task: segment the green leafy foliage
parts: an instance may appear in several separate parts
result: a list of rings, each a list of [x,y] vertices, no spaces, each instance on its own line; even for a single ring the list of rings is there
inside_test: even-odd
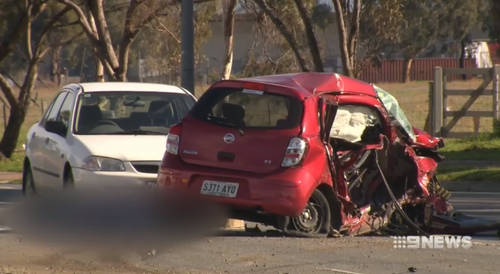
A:
[[[487,9],[484,1],[468,0],[459,1],[449,0],[437,0],[433,1],[417,0],[402,0],[403,6],[403,14],[405,22],[400,41],[399,48],[407,56],[411,57],[415,56],[427,48],[439,38],[453,36],[457,41],[463,38],[469,33],[470,29],[481,24]]]

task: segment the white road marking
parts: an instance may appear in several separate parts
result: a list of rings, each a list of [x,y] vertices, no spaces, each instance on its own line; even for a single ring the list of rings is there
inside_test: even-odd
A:
[[[19,189],[19,187],[5,186],[1,186],[0,184],[0,189],[2,189],[15,190]]]
[[[0,226],[0,232],[5,231],[12,231],[12,229],[6,226]]]
[[[363,273],[347,271],[338,269],[328,268],[317,268],[317,270],[322,270],[331,272],[335,273],[348,274],[363,274]]]

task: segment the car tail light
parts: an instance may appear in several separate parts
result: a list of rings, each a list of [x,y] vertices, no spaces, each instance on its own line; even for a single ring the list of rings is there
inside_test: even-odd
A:
[[[166,151],[174,155],[177,155],[178,153],[179,146],[180,142],[180,138],[182,129],[182,125],[179,123],[173,126],[172,126],[168,134],[167,138]]]
[[[288,147],[287,147],[285,156],[282,162],[282,166],[285,167],[289,167],[294,166],[300,163],[302,160],[305,154],[307,146],[307,142],[302,138],[298,137],[295,137],[290,140]]]
[[[243,86],[244,89],[248,89],[252,90],[263,91],[265,90],[265,88],[264,84],[258,83],[244,83]]]

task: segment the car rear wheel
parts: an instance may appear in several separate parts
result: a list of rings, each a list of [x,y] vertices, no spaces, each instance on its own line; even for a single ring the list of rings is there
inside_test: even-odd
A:
[[[22,187],[22,191],[23,195],[28,197],[36,195],[37,193],[30,164],[26,164],[25,168],[23,170]]]
[[[302,214],[296,217],[282,217],[279,222],[281,227],[285,234],[296,237],[327,237],[330,229],[331,215],[330,207],[327,199],[323,193],[320,190],[316,189],[312,194]]]

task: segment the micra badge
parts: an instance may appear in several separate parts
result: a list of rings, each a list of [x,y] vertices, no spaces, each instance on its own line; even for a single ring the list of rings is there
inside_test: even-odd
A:
[[[194,150],[184,150],[183,153],[186,154],[194,155],[198,155],[198,152]]]

